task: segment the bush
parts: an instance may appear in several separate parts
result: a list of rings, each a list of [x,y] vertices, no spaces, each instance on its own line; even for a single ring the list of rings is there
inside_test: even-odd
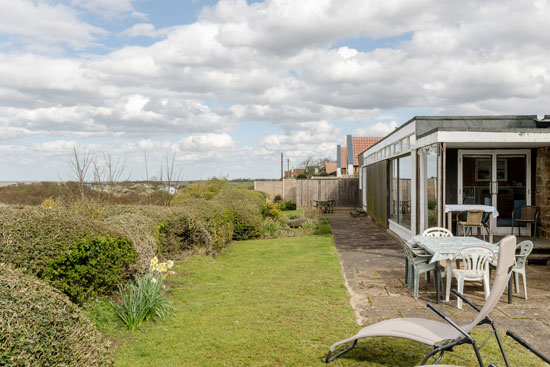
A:
[[[437,202],[432,200],[428,200],[428,208],[429,210],[433,210],[436,209],[437,203]]]
[[[137,260],[137,254],[129,241],[122,237],[113,238],[108,236],[89,239],[85,238],[73,244],[64,252],[52,260],[41,276],[44,279],[50,280],[53,286],[66,294],[75,302],[82,303],[100,294],[108,293],[117,284],[125,278],[129,276],[128,265]]]
[[[178,194],[174,199],[173,203],[177,204],[179,202],[184,201],[187,199],[200,199],[211,200],[223,189],[227,187],[227,180],[214,178],[206,181],[201,181],[190,185],[182,189],[180,189]]]
[[[317,226],[313,232],[314,235],[320,235],[331,234],[331,226],[329,220],[326,218],[320,218],[318,221]]]
[[[297,179],[306,179],[308,178],[307,175],[303,174],[299,174],[296,178]]]
[[[280,205],[268,203],[265,203],[262,209],[262,214],[264,218],[269,218],[278,219],[280,218],[282,214],[281,212]]]
[[[273,202],[275,203],[279,203],[283,201],[283,199],[281,195],[279,194],[278,194],[274,197]]]
[[[242,189],[226,189],[220,191],[215,198],[226,210],[227,217],[233,224],[233,240],[246,240],[260,237],[263,230],[263,222],[262,209],[265,203],[256,192]]]
[[[19,209],[4,206],[0,211],[0,261],[19,267],[43,279],[50,280],[55,287],[64,292],[75,302],[81,303],[92,297],[115,288],[117,284],[136,270],[132,265],[137,259],[137,254],[130,241],[98,221],[71,213],[64,210],[27,207]]]
[[[96,367],[113,365],[109,360],[106,346],[101,339],[100,335],[92,324],[79,308],[64,295],[52,288],[42,281],[0,264],[0,331],[0,365],[13,366],[89,366]]]
[[[155,256],[151,261],[149,270],[145,274],[135,277],[134,281],[130,281],[125,285],[119,285],[119,292],[121,299],[121,304],[113,304],[116,314],[124,323],[130,331],[134,330],[144,322],[155,316],[162,318],[166,317],[169,312],[169,307],[163,295],[163,282],[165,273],[172,267],[173,262],[169,262],[158,264],[158,260]]]
[[[287,201],[285,202],[280,204],[280,209],[284,211],[287,211],[296,210],[296,203],[291,201]]]

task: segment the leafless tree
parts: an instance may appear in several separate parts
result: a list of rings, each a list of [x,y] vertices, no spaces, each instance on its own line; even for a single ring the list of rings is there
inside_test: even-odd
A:
[[[109,186],[112,192],[121,180],[121,178],[126,168],[126,158],[122,161],[119,159],[113,160],[111,154],[107,153],[103,153],[104,162],[105,168],[106,181]]]
[[[93,183],[98,186],[101,187],[101,186],[103,182],[103,174],[104,168],[100,167],[97,161],[98,160],[94,158],[92,161],[93,177]],[[103,192],[101,189],[97,189],[96,191],[97,195],[97,199],[99,202],[102,198],[102,194]]]
[[[80,193],[82,199],[85,199],[85,185],[89,177],[89,172],[93,162],[94,158],[90,151],[88,149],[78,152],[76,146],[73,146],[73,153],[69,161],[69,166],[70,170],[71,178],[78,183]]]

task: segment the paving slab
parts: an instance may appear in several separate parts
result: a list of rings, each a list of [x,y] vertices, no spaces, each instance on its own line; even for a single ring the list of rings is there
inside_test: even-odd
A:
[[[421,277],[418,300],[413,299],[411,291],[404,282],[404,260],[401,247],[395,237],[368,217],[353,217],[347,212],[336,212],[327,216],[331,223],[334,238],[354,314],[359,325],[366,325],[387,319],[401,317],[418,317],[438,320],[438,316],[426,307],[427,302],[435,303],[435,293],[433,282],[427,283],[425,277]],[[546,355],[550,355],[550,266],[530,264],[527,269],[528,300],[523,299],[522,279],[518,293],[514,293],[513,303],[509,305],[505,294],[491,315],[495,320],[497,327],[502,330],[513,330]],[[471,322],[476,313],[465,304],[462,310],[456,308],[456,298],[451,294],[450,302],[441,302],[439,307],[459,323]],[[481,283],[466,282],[464,292],[475,304],[484,305],[484,294]],[[456,287],[456,283],[453,279],[452,288]]]

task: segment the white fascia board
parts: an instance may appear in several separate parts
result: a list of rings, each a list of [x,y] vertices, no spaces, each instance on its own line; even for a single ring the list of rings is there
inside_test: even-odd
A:
[[[438,131],[417,140],[417,147],[427,146],[437,142],[454,143],[477,143],[491,145],[500,145],[504,146],[508,144],[515,144],[516,146],[519,144],[531,145],[535,144],[542,145],[550,145],[550,132],[548,133],[497,132],[461,131]]]
[[[376,152],[381,151],[387,147],[392,145],[398,142],[402,139],[410,136],[410,145],[408,150],[399,152],[398,154],[393,154],[389,157],[385,157],[381,159],[377,159],[376,161],[384,160],[389,158],[392,156],[397,156],[402,155],[408,153],[411,149],[415,149],[417,145],[415,137],[416,127],[416,121],[414,120],[409,123],[395,132],[386,137],[375,145],[365,151],[361,154],[363,158],[364,162],[366,162],[366,157]],[[365,163],[366,165],[371,163]]]

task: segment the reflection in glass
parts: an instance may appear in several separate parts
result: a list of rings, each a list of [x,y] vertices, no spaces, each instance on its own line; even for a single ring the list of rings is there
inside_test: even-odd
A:
[[[403,226],[410,229],[411,225],[411,159],[411,155],[399,158],[399,208],[400,210],[398,223]]]
[[[437,209],[437,200],[438,202],[437,193],[437,154],[433,152],[429,152],[426,156],[426,185],[425,187],[426,191],[425,196],[427,199],[425,210],[427,214],[427,222],[428,228],[437,226],[437,220],[438,216]]]
[[[393,159],[390,163],[390,171],[391,169],[390,182],[390,219],[398,223],[398,161]]]
[[[390,219],[395,222],[409,229],[411,226],[411,156],[409,155],[404,157],[392,160],[390,163]]]

